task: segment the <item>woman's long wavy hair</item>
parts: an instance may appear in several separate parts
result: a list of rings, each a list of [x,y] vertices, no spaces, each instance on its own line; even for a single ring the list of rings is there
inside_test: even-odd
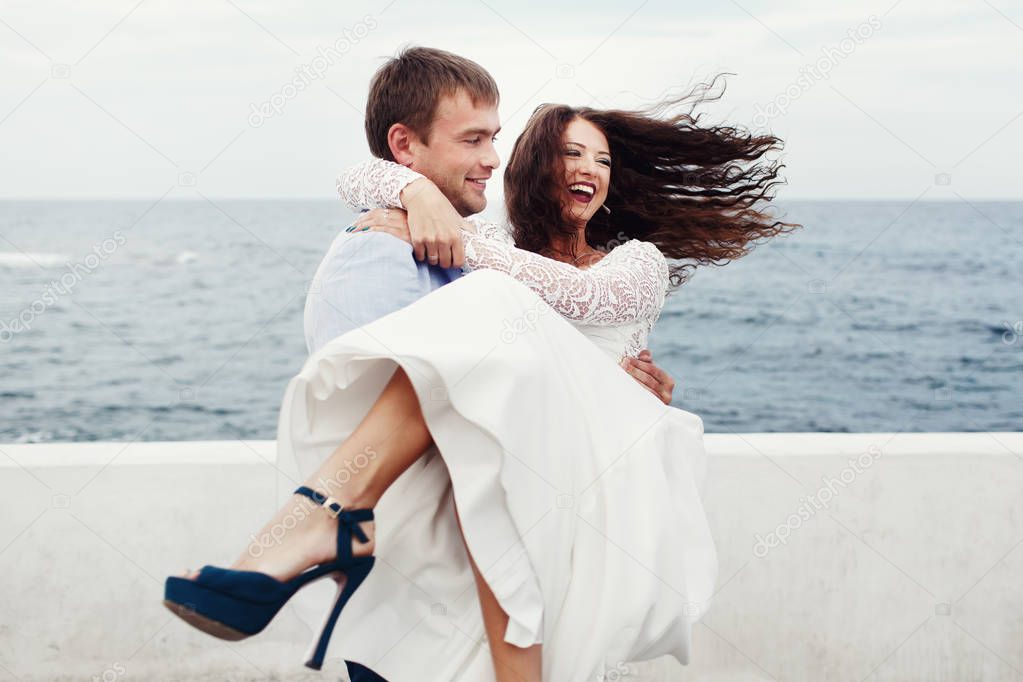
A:
[[[699,264],[723,265],[750,252],[755,242],[802,226],[773,219],[760,204],[772,200],[771,188],[784,182],[776,178],[783,165],[760,159],[766,153],[784,147],[779,137],[756,134],[730,126],[701,126],[693,112],[700,103],[717,100],[724,94],[709,94],[720,76],[695,86],[689,93],[642,111],[602,110],[545,104],[538,108],[515,143],[504,176],[506,205],[515,243],[520,248],[544,254],[576,234],[577,228],[565,218],[565,175],[563,134],[568,123],[578,117],[593,123],[607,138],[611,155],[610,183],[605,204],[611,213],[599,209],[586,225],[586,241],[590,246],[605,250],[631,238],[653,242],[669,261],[670,286],[681,286]]]

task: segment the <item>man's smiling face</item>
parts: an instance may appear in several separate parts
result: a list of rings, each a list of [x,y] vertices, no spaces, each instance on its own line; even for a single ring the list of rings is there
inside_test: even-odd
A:
[[[496,104],[474,105],[470,97],[460,89],[456,94],[443,97],[438,104],[436,114],[428,136],[428,143],[416,140],[410,144],[409,150],[413,157],[411,168],[429,178],[442,192],[461,215],[467,216],[481,212],[487,205],[485,194],[486,183],[500,163],[493,141],[500,128],[499,117]]]

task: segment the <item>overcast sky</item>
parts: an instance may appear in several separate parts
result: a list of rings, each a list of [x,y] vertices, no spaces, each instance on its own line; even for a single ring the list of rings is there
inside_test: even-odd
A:
[[[407,43],[439,47],[473,58],[492,71],[502,90],[500,151],[504,160],[528,113],[542,101],[618,108],[642,105],[718,73],[731,72],[723,101],[708,110],[710,117],[782,136],[788,186],[779,189],[779,198],[941,198],[1021,199],[1023,175],[1018,170],[1023,144],[1023,7],[1007,0],[911,0],[833,4],[743,0],[716,4],[664,0],[572,3],[525,1],[272,2],[264,0],[96,0],[86,3],[5,0],[0,11],[0,198],[115,198],[176,197],[333,198],[336,171],[368,156],[361,120],[368,80],[382,58]]]

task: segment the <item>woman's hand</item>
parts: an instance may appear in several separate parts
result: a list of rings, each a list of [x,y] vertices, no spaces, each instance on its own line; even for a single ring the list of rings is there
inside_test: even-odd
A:
[[[464,249],[460,231],[462,227],[463,219],[450,202],[432,181],[424,177],[409,184],[402,191],[400,196],[402,203],[408,210],[408,222],[415,259],[444,268],[461,267],[464,263]]]
[[[653,363],[652,355],[648,349],[643,349],[637,358],[625,357],[620,364],[630,375],[665,404],[670,406],[675,385],[674,379],[665,371]]]
[[[362,214],[354,221],[354,232],[368,231],[388,232],[412,245],[412,239],[410,233],[407,212],[402,209],[381,209],[377,208]]]
[[[411,234],[410,222],[408,212],[402,209],[386,209],[376,208],[363,213],[354,221],[350,231],[354,232],[371,231],[388,232],[414,246],[414,238]],[[458,218],[457,229],[475,233],[477,228],[472,222],[466,219]],[[459,245],[462,241],[459,234]]]

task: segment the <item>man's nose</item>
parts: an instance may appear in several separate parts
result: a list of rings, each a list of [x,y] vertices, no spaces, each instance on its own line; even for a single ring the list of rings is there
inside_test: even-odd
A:
[[[492,142],[488,148],[486,155],[482,160],[483,165],[491,169],[495,169],[499,167],[500,163],[500,159],[495,147]]]

